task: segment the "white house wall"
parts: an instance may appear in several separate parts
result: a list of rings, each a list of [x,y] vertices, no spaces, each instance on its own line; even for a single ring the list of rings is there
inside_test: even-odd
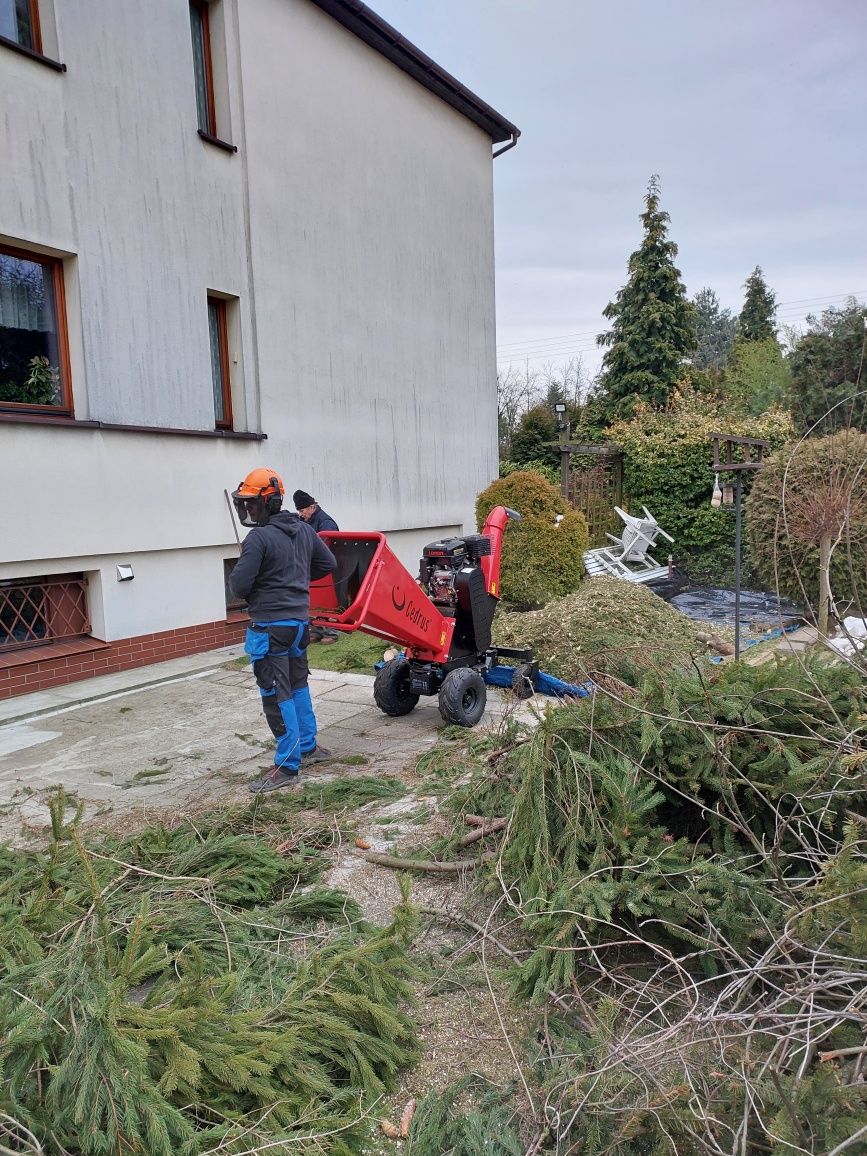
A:
[[[241,40],[263,422],[274,437],[266,452],[346,526],[393,529],[470,522],[476,493],[496,475],[496,419],[493,220],[491,141],[482,131],[305,0],[255,0],[244,11]]]
[[[187,0],[152,0],[146,10],[125,0],[56,0],[57,54],[68,66],[64,75],[0,48],[0,240],[69,257],[65,268],[76,418],[107,422],[206,430],[214,425],[205,295],[210,289],[238,298],[237,325],[230,337],[236,429],[264,430],[261,442],[0,423],[0,578],[66,571],[77,558],[102,575],[106,638],[218,619],[223,611],[221,559],[237,548],[224,496],[256,464],[280,470],[289,489],[308,489],[348,529],[387,529],[407,565],[416,566],[419,543],[471,522],[474,496],[497,471],[491,141],[482,131],[305,0],[221,0],[226,36],[228,127],[239,153],[226,153],[198,139]],[[110,592],[114,560],[138,554],[144,577]],[[34,500],[10,503],[7,496],[24,493]]]

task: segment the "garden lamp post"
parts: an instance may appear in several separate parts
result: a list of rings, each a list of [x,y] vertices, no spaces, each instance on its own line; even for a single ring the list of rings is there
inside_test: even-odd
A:
[[[556,402],[554,408],[558,432],[560,455],[561,489],[564,498],[568,498],[568,489],[570,462],[569,451],[567,447],[570,434],[570,423],[567,412],[567,405],[563,402]]]
[[[732,487],[730,481],[724,481],[720,503],[719,497],[719,474],[734,474],[735,542],[735,660],[740,658],[740,604],[741,582],[741,505],[743,472],[759,470],[763,465],[763,452],[769,448],[769,443],[764,440],[711,433],[714,455],[713,468],[715,479],[713,505],[730,505]],[[737,459],[735,453],[735,447],[739,447]]]

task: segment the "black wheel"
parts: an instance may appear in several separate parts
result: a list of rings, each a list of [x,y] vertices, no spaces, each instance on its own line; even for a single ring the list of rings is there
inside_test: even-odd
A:
[[[533,669],[532,665],[528,663],[520,665],[515,669],[512,680],[512,689],[518,699],[528,699],[534,695],[534,688],[532,679]]]
[[[385,664],[376,675],[374,683],[374,697],[377,705],[386,714],[393,717],[405,715],[412,711],[417,704],[420,696],[411,691],[410,667],[408,661],[402,657],[396,657]]]
[[[446,676],[439,693],[439,707],[441,715],[446,722],[466,727],[475,726],[483,715],[486,703],[486,686],[482,677],[475,669],[463,667],[450,671]]]

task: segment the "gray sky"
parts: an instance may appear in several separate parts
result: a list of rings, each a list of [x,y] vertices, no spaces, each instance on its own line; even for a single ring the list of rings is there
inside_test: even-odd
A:
[[[600,359],[592,337],[605,327],[601,311],[625,281],[628,255],[640,243],[642,199],[651,172],[662,177],[662,207],[672,215],[670,234],[679,247],[678,262],[690,296],[706,284],[716,290],[723,306],[740,311],[743,281],[757,263],[777,296],[780,322],[794,323],[853,292],[867,298],[867,0],[367,0],[372,8],[523,131],[517,147],[495,162],[499,363],[535,367],[580,352],[594,372]]]

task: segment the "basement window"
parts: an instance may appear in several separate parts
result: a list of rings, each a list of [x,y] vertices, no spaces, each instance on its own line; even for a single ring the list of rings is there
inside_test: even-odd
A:
[[[87,599],[87,580],[82,573],[32,577],[0,581],[0,654],[89,635],[91,629]]]

